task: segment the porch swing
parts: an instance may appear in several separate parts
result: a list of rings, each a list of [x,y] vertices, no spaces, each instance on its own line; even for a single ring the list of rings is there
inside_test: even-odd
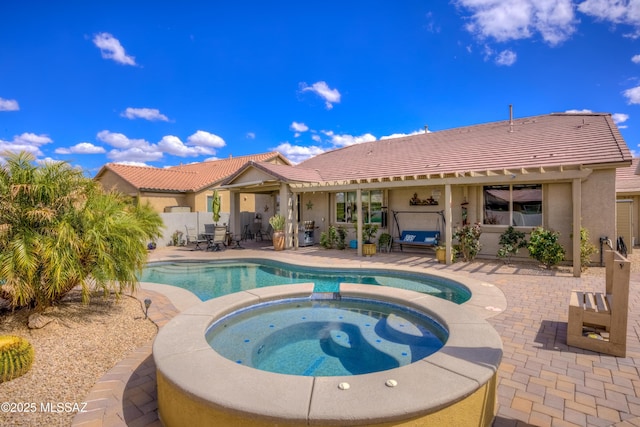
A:
[[[429,248],[433,248],[437,247],[444,234],[444,226],[446,223],[443,209],[440,211],[392,211],[395,223],[399,237],[394,238],[393,242],[399,245],[402,252],[404,245],[425,247]],[[402,230],[400,226],[399,215],[403,214],[436,214],[436,229],[426,230]]]

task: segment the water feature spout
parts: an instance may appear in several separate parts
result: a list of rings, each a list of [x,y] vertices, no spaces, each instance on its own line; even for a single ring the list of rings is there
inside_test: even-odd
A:
[[[313,292],[310,296],[311,301],[312,300],[329,300],[336,301],[341,300],[341,296],[340,292]]]

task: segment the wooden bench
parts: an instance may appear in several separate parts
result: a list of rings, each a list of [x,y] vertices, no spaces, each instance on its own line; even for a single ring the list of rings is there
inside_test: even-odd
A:
[[[571,294],[568,318],[567,341],[568,345],[598,352],[626,358],[626,344],[628,309],[630,270],[630,262],[616,251],[606,251],[604,255],[606,277],[605,293],[573,290]]]
[[[403,248],[403,245],[424,246],[427,247],[434,247],[438,246],[438,242],[440,237],[440,231],[411,230],[402,231],[400,238],[394,239],[394,243],[399,244],[402,252]]]

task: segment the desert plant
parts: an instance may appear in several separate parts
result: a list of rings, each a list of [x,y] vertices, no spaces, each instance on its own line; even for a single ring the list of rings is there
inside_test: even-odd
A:
[[[471,225],[466,225],[456,230],[452,237],[458,241],[459,249],[459,254],[462,255],[463,259],[468,262],[474,260],[481,248],[480,238],[482,231],[479,223]]]
[[[276,214],[269,218],[269,223],[272,227],[274,231],[279,232],[280,232],[284,230],[285,223],[285,219],[284,215]]]
[[[580,250],[581,270],[583,271],[587,269],[590,265],[591,261],[590,260],[592,255],[598,252],[597,247],[591,242],[589,238],[589,234],[588,230],[581,226],[580,233]]]
[[[515,230],[514,226],[509,226],[500,236],[499,240],[500,248],[497,253],[497,256],[502,259],[506,259],[507,264],[511,262],[511,257],[517,254],[520,249],[527,246],[527,242],[525,238],[525,233],[520,231]]]
[[[34,359],[34,350],[32,346],[26,339],[16,336],[5,335],[0,337],[0,383],[9,381],[25,374],[30,369]]]
[[[368,223],[363,225],[362,235],[363,243],[367,243],[368,244],[372,243],[373,236],[375,236],[378,230],[378,226],[379,225],[375,224]]]
[[[564,260],[565,250],[558,241],[560,233],[549,230],[547,230],[542,227],[537,227],[532,231],[528,245],[530,256],[540,262],[548,269],[552,268]]]
[[[134,203],[130,197],[103,189],[96,181],[83,175],[82,171],[63,162],[49,162],[37,165],[31,153],[9,154],[0,168],[0,276],[4,281],[0,289],[0,297],[8,300],[13,307],[31,306],[39,310],[51,305],[76,287],[80,287],[84,303],[88,302],[92,290],[97,289],[118,295],[127,290],[134,290],[138,281],[137,277],[147,261],[147,243],[161,236],[162,218],[147,204]]]

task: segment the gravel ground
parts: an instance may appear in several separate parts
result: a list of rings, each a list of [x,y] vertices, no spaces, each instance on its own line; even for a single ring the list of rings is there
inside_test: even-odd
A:
[[[144,318],[144,310],[137,299],[125,296],[117,300],[111,297],[94,296],[89,305],[82,305],[79,293],[72,292],[58,305],[44,314],[54,320],[42,329],[28,329],[27,324],[28,313],[24,310],[0,314],[0,335],[17,335],[29,339],[35,350],[35,360],[29,372],[23,376],[8,382],[0,383],[0,426],[69,426],[76,410],[82,407],[83,400],[99,378],[132,351],[156,337],[157,328],[152,322]],[[7,412],[7,405],[3,402],[10,402],[9,409],[19,412]],[[58,403],[69,404],[58,411]]]

